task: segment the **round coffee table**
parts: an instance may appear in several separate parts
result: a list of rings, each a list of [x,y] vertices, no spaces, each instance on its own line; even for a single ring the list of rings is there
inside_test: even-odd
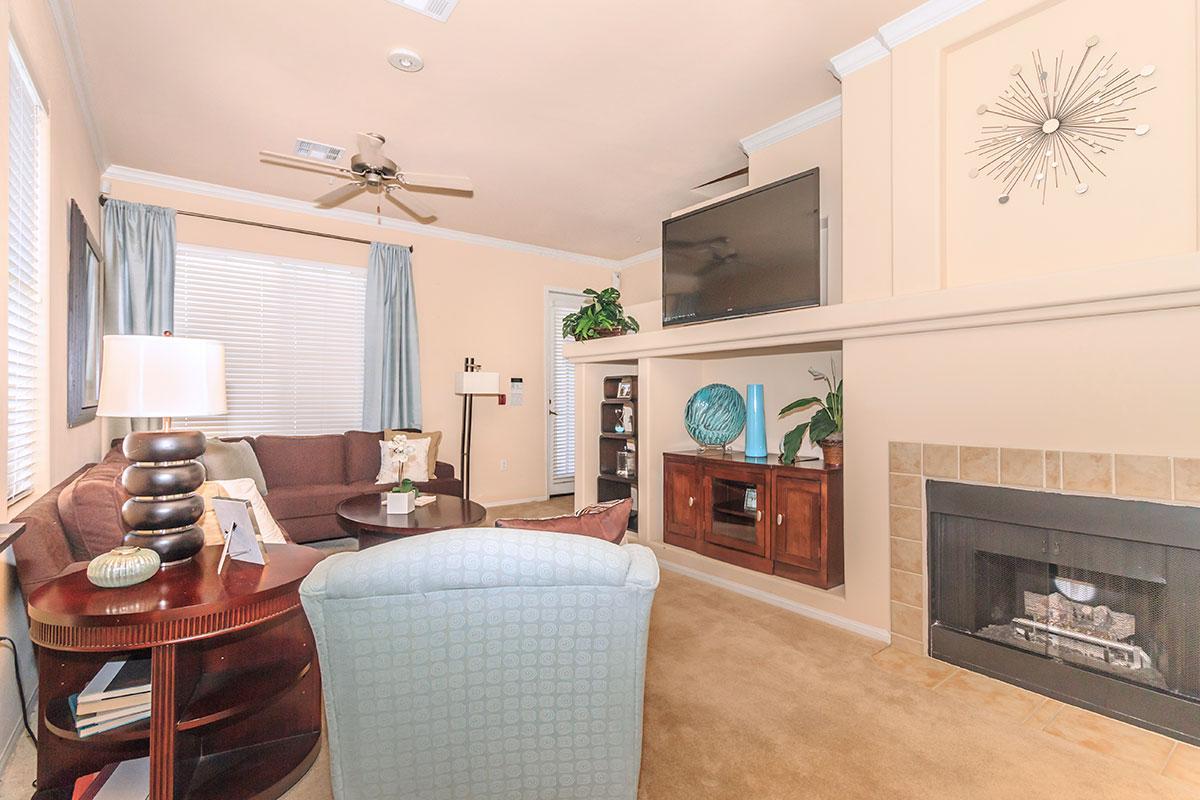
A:
[[[382,494],[377,492],[350,498],[340,503],[336,510],[339,523],[347,533],[357,538],[360,550],[399,538],[441,530],[476,526],[485,519],[486,509],[478,503],[449,495],[435,495],[436,501],[427,505],[418,507],[409,514],[387,514]]]

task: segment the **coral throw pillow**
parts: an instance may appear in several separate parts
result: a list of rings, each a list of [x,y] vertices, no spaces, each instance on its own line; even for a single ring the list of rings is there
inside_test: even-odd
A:
[[[569,533],[590,536],[619,544],[627,530],[633,503],[628,498],[620,500],[588,506],[576,514],[534,519],[500,519],[495,522],[496,527]]]

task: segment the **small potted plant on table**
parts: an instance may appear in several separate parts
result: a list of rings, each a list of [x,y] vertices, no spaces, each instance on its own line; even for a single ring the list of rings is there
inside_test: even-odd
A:
[[[388,514],[404,514],[411,513],[415,508],[415,501],[420,492],[411,479],[406,478],[388,492],[386,497]]]
[[[812,442],[821,448],[825,465],[829,467],[841,467],[843,462],[843,385],[831,367],[832,377],[812,368],[808,369],[814,380],[825,382],[829,390],[823,400],[816,396],[799,399],[785,406],[779,413],[779,417],[815,405],[819,408],[809,420],[798,425],[785,435],[781,454],[781,462],[789,464],[793,462],[806,434]]]

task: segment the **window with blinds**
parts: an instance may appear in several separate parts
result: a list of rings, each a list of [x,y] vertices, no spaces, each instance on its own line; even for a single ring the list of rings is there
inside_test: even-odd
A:
[[[179,244],[177,250],[175,301],[175,335],[220,340],[226,347],[228,413],[220,416],[176,419],[175,426],[199,429],[213,436],[273,434],[295,435],[337,433],[359,428],[362,422],[364,313],[366,269]]]
[[[551,293],[550,330],[551,409],[557,414],[551,417],[551,484],[562,484],[559,488],[569,490],[566,485],[573,482],[575,470],[575,368],[563,355],[564,340],[561,333],[563,319],[569,314],[579,309],[583,295]]]
[[[44,381],[42,270],[42,207],[44,185],[39,152],[40,131],[45,111],[26,66],[14,43],[9,41],[9,161],[7,343],[7,501],[10,505],[34,491],[42,435],[41,410]]]

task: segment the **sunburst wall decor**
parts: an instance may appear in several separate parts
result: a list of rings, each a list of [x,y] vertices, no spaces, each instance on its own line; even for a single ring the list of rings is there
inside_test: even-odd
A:
[[[999,118],[995,124],[984,124],[975,148],[967,152],[980,158],[980,164],[969,172],[972,179],[984,174],[1003,186],[997,202],[1005,205],[1018,184],[1041,191],[1043,205],[1050,187],[1073,186],[1075,194],[1084,195],[1089,189],[1088,179],[1093,175],[1106,176],[1098,162],[1132,134],[1140,137],[1150,132],[1150,125],[1133,123],[1131,114],[1138,109],[1129,102],[1155,88],[1146,84],[1156,67],[1148,64],[1135,72],[1115,64],[1116,54],[1094,57],[1099,38],[1095,35],[1086,40],[1083,53],[1077,64],[1067,65],[1061,51],[1048,70],[1038,49],[1032,53],[1032,78],[1028,81],[1022,64],[1012,66],[1010,86],[992,103],[978,106],[978,115]]]

